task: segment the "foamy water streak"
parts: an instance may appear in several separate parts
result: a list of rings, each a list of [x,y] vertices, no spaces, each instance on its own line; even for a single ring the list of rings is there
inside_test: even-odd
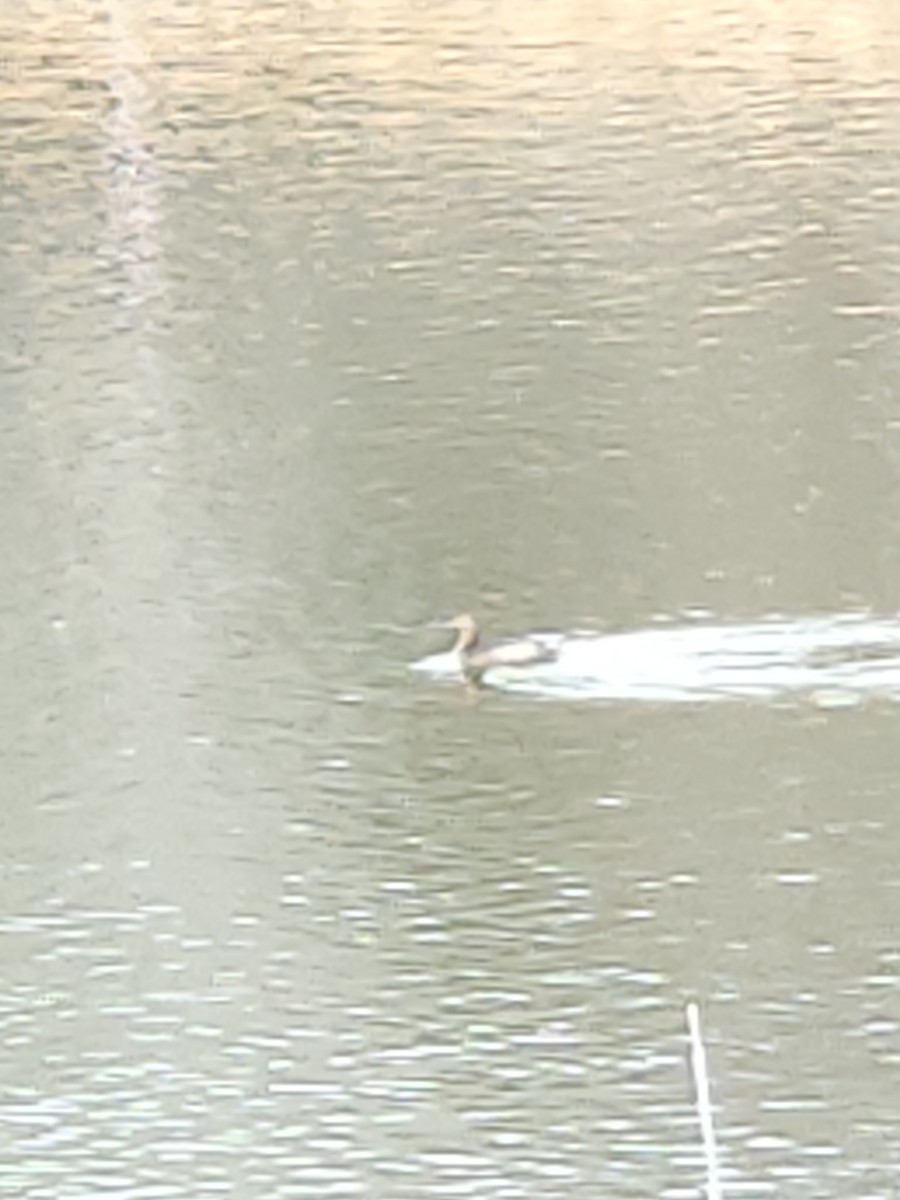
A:
[[[775,620],[753,624],[679,626],[604,636],[574,634],[563,639],[557,661],[527,669],[497,668],[486,673],[484,683],[499,689],[567,699],[618,699],[660,701],[690,701],[740,697],[770,698],[797,692],[848,703],[870,692],[900,697],[900,619],[844,615],[791,621]],[[451,653],[422,658],[412,669],[438,678],[459,679],[459,663]]]

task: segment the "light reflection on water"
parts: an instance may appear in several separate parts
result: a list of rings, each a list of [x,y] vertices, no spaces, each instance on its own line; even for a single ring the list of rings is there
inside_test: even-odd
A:
[[[894,697],[900,696],[900,622],[843,616],[794,622],[772,621],[755,625],[677,627],[610,635],[564,635],[553,638],[554,659],[525,668],[494,667],[485,672],[483,685],[540,697],[573,700],[642,700],[650,702],[703,701],[740,698],[778,699],[804,697],[832,706],[859,703],[867,696]],[[458,683],[464,678],[458,655],[452,651],[423,658],[412,664],[413,671]]]
[[[4,57],[2,358],[4,683],[0,719],[6,776],[0,994],[0,1194],[34,1197],[201,1197],[696,1195],[702,1169],[684,1059],[681,1004],[693,994],[704,1007],[727,1179],[745,1195],[888,1195],[896,1162],[897,958],[893,918],[897,705],[868,691],[852,711],[761,703],[685,707],[618,694],[603,707],[421,686],[407,674],[425,618],[460,602],[489,610],[499,626],[643,629],[698,606],[745,631],[770,612],[794,613],[896,610],[900,573],[896,544],[897,30],[892,13],[851,4],[613,9],[447,4],[128,6],[112,1],[78,13],[47,3],[3,11]]]

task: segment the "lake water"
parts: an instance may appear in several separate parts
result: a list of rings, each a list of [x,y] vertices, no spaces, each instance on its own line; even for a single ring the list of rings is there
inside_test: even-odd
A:
[[[779,687],[722,701],[472,691],[412,673],[408,664],[444,646],[427,622],[465,607],[498,632],[548,628],[612,634],[894,619],[900,594],[900,9],[873,0],[549,5],[412,0],[225,3],[0,3],[0,377],[3,844],[0,911],[0,1195],[31,1200],[324,1200],[331,1197],[536,1200],[697,1196],[704,1172],[685,1056],[684,1002],[696,997],[703,1011],[726,1195],[888,1198],[898,1181],[900,704],[895,689],[855,689],[852,698]]]

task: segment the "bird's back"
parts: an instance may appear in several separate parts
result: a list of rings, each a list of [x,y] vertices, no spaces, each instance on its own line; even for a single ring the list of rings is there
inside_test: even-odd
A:
[[[466,656],[465,669],[467,676],[479,681],[488,669],[495,667],[524,667],[555,660],[558,652],[555,647],[537,640],[523,639],[507,642],[501,642],[480,651],[476,651]]]

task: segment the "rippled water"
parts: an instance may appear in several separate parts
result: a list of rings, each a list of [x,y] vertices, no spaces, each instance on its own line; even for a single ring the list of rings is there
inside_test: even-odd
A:
[[[407,664],[435,651],[425,622],[464,605],[499,630],[586,628],[646,663],[686,627],[695,638],[789,636],[788,664],[804,629],[860,630],[860,611],[894,625],[900,586],[897,386],[899,21],[886,4],[604,5],[179,3],[0,4],[0,238],[3,679],[0,730],[5,769],[0,984],[0,1196],[55,1200],[184,1198],[696,1196],[703,1173],[684,1050],[683,1001],[703,1006],[725,1180],[733,1195],[891,1196],[900,1156],[896,1117],[900,964],[894,922],[899,710],[894,686],[833,691],[838,663],[815,661],[826,696],[784,688],[727,704],[676,704],[683,657],[664,695],[618,689],[601,704],[445,686],[411,676]]]

